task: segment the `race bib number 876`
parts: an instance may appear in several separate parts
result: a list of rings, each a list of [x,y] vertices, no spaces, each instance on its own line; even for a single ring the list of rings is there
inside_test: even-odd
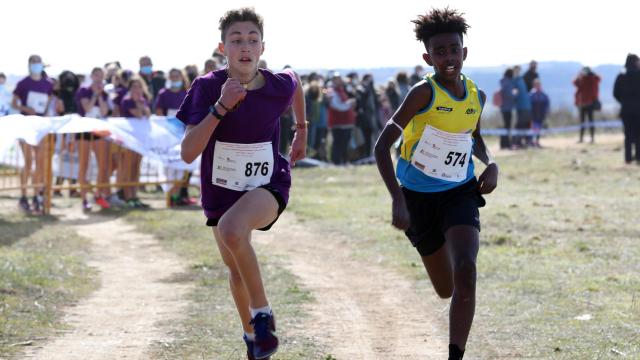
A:
[[[233,190],[240,191],[247,191],[269,183],[273,172],[274,160],[272,143],[268,142],[249,144],[228,143],[217,141],[214,150],[214,157],[212,171],[212,184]]]

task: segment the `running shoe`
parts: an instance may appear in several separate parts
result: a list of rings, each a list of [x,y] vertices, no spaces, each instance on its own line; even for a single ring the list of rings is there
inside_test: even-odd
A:
[[[108,209],[110,208],[110,204],[109,203],[106,199],[100,196],[99,196],[95,198],[95,203],[101,207],[103,209]]]
[[[187,204],[185,205],[196,205],[198,204],[198,200],[196,198],[188,197],[189,196],[181,198],[183,199],[181,200]]]
[[[119,197],[118,196],[117,194],[113,194],[109,197],[108,201],[111,206],[118,207],[123,207],[127,206],[127,203]]]
[[[260,312],[250,322],[254,329],[255,335],[255,339],[253,349],[253,354],[255,359],[267,359],[278,350],[278,339],[275,335],[276,328],[275,327],[275,320],[273,315]]]
[[[91,204],[86,200],[83,200],[82,203],[82,208],[83,212],[90,212],[92,208]]]
[[[28,214],[32,213],[31,212],[31,210],[27,197],[23,196],[22,196],[19,201],[19,206],[21,209],[23,211]]]
[[[41,195],[35,195],[37,196],[33,196],[32,201],[33,213],[39,214],[40,213],[43,211],[43,207],[44,203],[43,198]]]

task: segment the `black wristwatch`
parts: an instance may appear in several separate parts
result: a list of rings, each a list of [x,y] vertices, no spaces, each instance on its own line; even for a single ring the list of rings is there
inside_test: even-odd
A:
[[[209,107],[209,113],[210,113],[220,121],[222,121],[223,117],[217,110],[215,107],[215,104],[214,104]]]

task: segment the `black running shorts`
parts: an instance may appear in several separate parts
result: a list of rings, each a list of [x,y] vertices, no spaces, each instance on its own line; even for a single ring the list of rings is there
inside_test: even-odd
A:
[[[413,191],[403,187],[402,190],[404,194],[410,216],[410,228],[404,232],[421,256],[428,256],[437,251],[445,242],[444,235],[449,228],[456,225],[467,225],[475,227],[480,231],[479,208],[484,206],[486,202],[477,189],[478,185],[477,180],[474,178],[466,183],[457,187],[443,192],[427,193]]]

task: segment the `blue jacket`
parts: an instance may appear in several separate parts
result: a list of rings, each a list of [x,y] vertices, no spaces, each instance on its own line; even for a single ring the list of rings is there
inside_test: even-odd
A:
[[[502,112],[509,112],[513,110],[515,103],[515,98],[513,92],[514,87],[515,89],[515,80],[511,79],[505,77],[500,80],[500,90],[502,98],[502,103],[500,107]]]
[[[532,120],[536,123],[542,124],[547,115],[549,108],[550,102],[548,96],[542,91],[537,91],[533,89],[530,94],[530,98],[532,106]]]

